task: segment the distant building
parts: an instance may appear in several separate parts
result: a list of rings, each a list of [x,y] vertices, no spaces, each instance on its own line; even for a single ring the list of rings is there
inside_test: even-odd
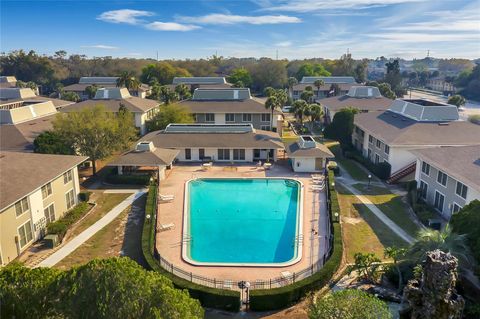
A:
[[[72,92],[77,93],[82,100],[87,100],[89,97],[85,89],[89,86],[95,85],[98,88],[113,88],[117,87],[117,83],[118,77],[81,77],[78,83],[70,85],[64,87],[64,92]],[[138,89],[139,90],[131,90],[130,93],[133,96],[144,98],[150,94],[151,87],[147,85],[142,83]]]
[[[0,199],[0,266],[8,264],[16,258],[34,242],[45,235],[47,224],[60,218],[77,204],[80,190],[77,166],[88,158],[80,156],[53,155],[30,153],[10,152],[0,151],[0,170],[2,174],[0,181],[1,194]]]
[[[480,126],[466,121],[460,121],[457,107],[452,105],[438,103],[427,100],[404,100],[396,99],[386,112],[373,112],[357,114],[354,119],[354,128],[352,136],[352,141],[354,145],[363,155],[374,163],[387,162],[391,165],[391,182],[410,175],[415,171],[416,157],[411,151],[418,149],[446,146],[457,146],[480,145]]]
[[[323,106],[326,122],[329,123],[333,120],[334,114],[344,108],[350,107],[358,109],[362,113],[373,111],[383,111],[387,110],[393,101],[390,99],[383,97],[377,87],[363,86],[352,86],[346,95],[329,97],[322,99],[321,104]]]
[[[305,91],[306,87],[311,87],[314,94],[313,99],[317,100],[334,95],[331,89],[332,84],[336,84],[340,87],[340,92],[338,92],[338,95],[345,95],[349,91],[352,86],[358,86],[359,84],[355,82],[355,78],[348,76],[335,76],[325,77],[321,76],[317,77],[305,76],[298,84],[294,85],[290,93],[290,97],[294,100],[300,99],[301,94]],[[320,86],[320,90],[313,84],[318,80],[324,80],[324,85]]]
[[[273,113],[273,119],[271,122],[271,111],[265,108],[265,104],[261,101],[251,96],[249,88],[228,88],[214,89],[200,88],[195,90],[192,99],[180,102],[180,105],[184,106],[192,112],[196,123],[219,124],[251,123],[256,129],[277,131],[282,116],[280,111],[275,110]],[[273,127],[270,127],[271,123]]]
[[[142,135],[146,133],[146,121],[152,118],[159,110],[159,103],[158,101],[131,96],[126,88],[114,88],[102,88],[97,90],[95,97],[91,100],[87,100],[74,104],[62,109],[62,112],[75,112],[98,105],[102,105],[109,111],[117,113],[122,105],[126,107],[131,112],[134,114],[135,125],[140,131]]]
[[[253,128],[252,124],[169,124],[165,130],[152,132],[144,136],[141,140],[143,142],[152,142],[155,148],[164,149],[174,149],[180,151],[177,157],[177,161],[186,162],[204,161],[227,162],[251,162],[261,160],[277,161],[277,151],[284,148],[281,137],[275,132],[259,130]]]
[[[15,88],[16,86],[17,81],[15,76],[0,76],[0,88]]]
[[[52,102],[55,108],[59,109],[63,107],[74,103],[74,102],[58,99],[41,96],[36,95],[32,89],[28,88],[19,88],[16,87],[12,88],[0,88],[0,101],[3,105],[2,109],[19,107],[31,104],[49,101]]]
[[[327,159],[334,157],[334,154],[323,144],[317,143],[312,136],[300,136],[298,141],[286,146],[286,151],[292,167],[293,171],[298,172],[322,172],[326,167]]]
[[[453,83],[446,82],[444,78],[432,78],[427,80],[425,87],[432,90],[444,93],[445,94],[454,94],[457,90]]]
[[[419,191],[418,197],[438,211],[444,219],[449,220],[451,216],[457,212],[473,200],[480,200],[480,145],[473,146],[442,147],[414,150],[412,152],[417,158],[415,177]]]

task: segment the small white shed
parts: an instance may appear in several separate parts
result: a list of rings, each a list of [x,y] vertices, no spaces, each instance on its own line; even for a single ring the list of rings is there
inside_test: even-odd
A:
[[[286,147],[286,151],[288,155],[293,171],[298,172],[308,172],[310,173],[323,171],[326,167],[327,159],[334,157],[333,153],[323,144],[317,143],[312,136],[300,136],[298,141],[291,144]]]

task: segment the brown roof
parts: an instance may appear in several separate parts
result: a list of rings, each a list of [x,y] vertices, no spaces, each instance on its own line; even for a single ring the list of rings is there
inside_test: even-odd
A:
[[[180,151],[176,150],[160,148],[157,148],[153,151],[139,151],[133,150],[126,153],[107,165],[108,166],[115,166],[119,165],[130,166],[148,166],[169,165],[173,162]]]
[[[440,169],[461,182],[480,191],[480,145],[474,146],[439,147],[411,151],[422,160]]]
[[[33,150],[33,142],[36,137],[43,132],[53,128],[52,121],[55,117],[54,115],[44,117],[35,119],[14,125],[12,124],[8,124],[0,125],[0,150],[31,151]]]
[[[34,191],[50,181],[61,175],[66,171],[76,166],[88,159],[84,156],[58,155],[2,151],[0,154],[0,173],[2,177],[0,180],[0,211],[9,206]]]
[[[331,158],[335,155],[323,144],[316,143],[317,147],[313,148],[301,148],[297,142],[287,145],[286,150],[289,157],[304,157],[327,158]]]
[[[265,108],[264,104],[259,101],[255,99],[251,98],[252,99],[240,100],[204,100],[206,101],[198,100],[186,100],[179,103],[181,105],[186,107],[193,113],[270,113],[270,110]],[[279,113],[277,110],[275,113]]]
[[[362,113],[355,115],[354,124],[367,131],[391,146],[400,145],[408,146],[425,145],[442,145],[446,146],[463,145],[480,145],[480,125],[476,125],[467,121],[453,121],[444,123],[434,122],[420,122],[389,111],[384,112],[376,112]]]
[[[243,148],[276,149],[284,147],[281,139],[276,132],[256,130],[252,132],[238,133],[200,133],[196,132],[188,133],[168,133],[164,131],[158,131],[152,132],[144,136],[141,141],[152,141],[156,147],[161,148]]]
[[[293,86],[293,91],[301,91],[305,90],[305,88],[309,86],[312,87],[313,91],[317,91],[317,87],[312,84],[304,83],[299,83]],[[355,83],[348,84],[344,83],[338,84],[341,90],[346,91],[347,91],[353,86],[359,86],[359,84]],[[322,86],[320,86],[320,90],[323,91],[329,91],[331,87],[331,84],[326,84]]]
[[[143,113],[148,111],[158,106],[159,106],[159,102],[154,100],[148,99],[144,99],[137,97],[131,97],[120,99],[104,99],[86,100],[66,107],[61,110],[63,112],[77,112],[85,108],[93,107],[99,105],[103,105],[109,110],[113,112],[118,112],[121,104],[125,105],[125,106],[129,111],[139,113]]]
[[[23,99],[26,101],[34,100],[39,101],[51,101],[56,108],[60,108],[64,107],[68,105],[74,104],[75,102],[58,99],[40,96],[38,96],[34,98]]]
[[[321,99],[320,103],[325,106],[330,110],[336,112],[343,108],[350,107],[356,108],[362,111],[384,111],[388,109],[391,104],[392,104],[393,100],[384,97],[372,98],[363,98],[351,97],[347,95],[337,96]]]

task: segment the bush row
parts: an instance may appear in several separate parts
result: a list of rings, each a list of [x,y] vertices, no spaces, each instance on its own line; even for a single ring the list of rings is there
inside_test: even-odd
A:
[[[114,184],[138,185],[147,185],[149,182],[151,177],[150,174],[134,175],[126,175],[110,174],[105,176],[105,180],[107,183]]]
[[[361,153],[356,150],[350,150],[345,152],[345,157],[353,159],[361,164],[374,174],[379,178],[384,180],[389,178],[391,173],[391,166],[388,162],[383,162],[376,164],[372,162],[367,158],[362,155]]]
[[[310,292],[321,288],[329,283],[340,265],[343,253],[343,249],[341,231],[341,227],[339,223],[333,223],[333,253],[324,265],[318,272],[307,278],[287,286],[279,288],[272,289],[252,290],[250,294],[250,309],[256,311],[265,311],[278,309],[287,307],[297,302],[304,297]],[[329,178],[328,183],[331,206],[329,212],[331,220],[337,220],[334,213],[340,213],[337,194],[332,183],[334,180],[333,172],[329,170]]]
[[[199,300],[203,307],[208,307],[232,311],[238,311],[240,307],[240,293],[235,291],[211,288],[199,285],[174,275],[165,270],[159,265],[159,261],[155,257],[155,222],[156,224],[155,209],[156,202],[155,200],[157,189],[156,185],[151,185],[149,189],[146,205],[145,214],[150,216],[150,218],[145,218],[142,234],[142,251],[150,269],[160,273],[170,279],[177,288],[182,289],[187,289],[192,297]]]
[[[69,227],[76,222],[90,209],[90,205],[86,202],[81,202],[72,209],[65,214],[64,217],[58,220],[51,223],[47,224],[47,234],[54,234],[58,235],[60,241],[62,240],[66,233]]]

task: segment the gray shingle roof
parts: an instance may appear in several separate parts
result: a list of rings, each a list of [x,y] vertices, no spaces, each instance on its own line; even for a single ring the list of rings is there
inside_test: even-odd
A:
[[[480,145],[474,146],[443,147],[439,147],[411,151],[422,160],[438,168],[462,183],[464,183],[480,192]]]
[[[81,84],[107,84],[116,85],[116,80],[117,82],[118,77],[81,77],[78,83]]]
[[[348,96],[358,98],[377,98],[382,97],[382,96],[378,88],[379,87],[365,86],[352,86],[347,94]]]
[[[164,131],[166,133],[214,133],[218,134],[227,133],[241,133],[254,132],[253,126],[250,124],[224,124],[226,125],[218,124],[178,124],[172,123],[167,126]]]
[[[323,144],[316,143],[318,145],[314,148],[301,148],[297,141],[286,146],[286,150],[289,157],[302,157],[325,158],[331,158],[335,155]]]
[[[88,158],[83,156],[59,155],[15,152],[8,152],[2,151],[0,154],[0,169],[2,177],[0,180],[0,210],[10,206],[20,199],[72,168],[85,161]]]
[[[200,85],[203,84],[225,84],[226,82],[225,77],[175,77],[172,82],[173,85],[182,84]]]
[[[215,89],[198,88],[194,92],[192,100],[244,100],[252,98],[251,97],[249,88],[229,88]]]
[[[348,95],[344,95],[342,96],[337,96],[326,98],[319,100],[320,103],[325,106],[330,110],[336,112],[343,108],[350,107],[356,108],[362,111],[383,111],[388,109],[392,102],[392,100],[381,96],[377,98],[373,97],[369,98],[362,98],[352,97]]]
[[[293,86],[293,90],[297,91],[301,91],[305,90],[306,87],[310,86],[315,92],[318,88],[314,86],[313,83],[300,83]],[[352,86],[358,86],[358,84],[354,83],[355,84],[349,83],[340,83],[339,86],[341,91],[349,91]],[[331,87],[331,84],[325,84],[322,86],[320,86],[320,90],[323,91],[329,91]]]
[[[61,112],[77,112],[80,110],[98,105],[103,105],[108,110],[113,112],[117,112],[122,104],[131,112],[142,113],[159,106],[159,102],[154,100],[140,98],[131,96],[127,98],[121,99],[108,99],[88,100],[67,106],[62,109],[61,108]]]
[[[438,103],[426,100],[404,100],[398,99],[393,102],[389,108],[390,111],[397,113],[417,121],[429,121],[434,122],[459,120],[459,116],[457,107],[453,105],[443,104]]]
[[[55,115],[40,118],[14,125],[0,125],[0,150],[13,151],[33,151],[33,142],[36,137],[43,132],[53,128],[52,121],[55,117]]]
[[[180,151],[178,150],[159,148],[157,148],[153,151],[141,151],[133,150],[125,153],[110,163],[107,164],[107,166],[115,166],[119,165],[130,166],[164,166],[169,165],[173,162]]]
[[[334,83],[341,84],[356,84],[355,80],[353,77],[347,76],[332,76],[328,77],[322,76],[304,76],[300,82],[300,83],[305,84],[312,84],[317,80],[323,80],[325,84],[330,84]]]

